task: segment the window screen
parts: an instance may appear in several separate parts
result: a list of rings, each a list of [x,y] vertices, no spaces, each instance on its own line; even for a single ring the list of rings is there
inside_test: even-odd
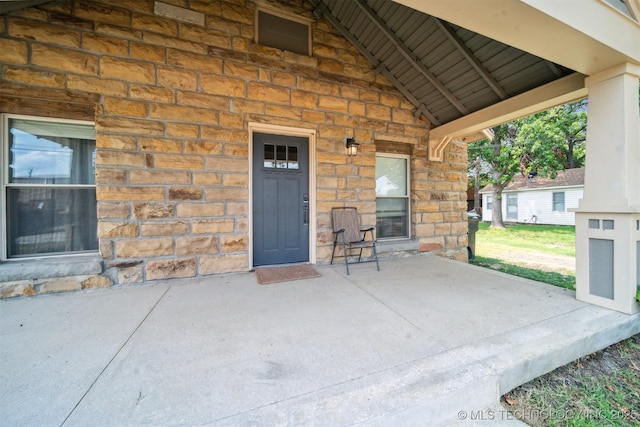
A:
[[[258,29],[257,42],[263,45],[306,55],[310,54],[309,44],[310,36],[310,25],[291,20],[262,11],[258,11]]]

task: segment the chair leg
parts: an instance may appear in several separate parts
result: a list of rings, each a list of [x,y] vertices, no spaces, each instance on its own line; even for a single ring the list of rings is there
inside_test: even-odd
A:
[[[345,242],[343,240],[343,247],[345,263],[347,274],[347,275],[351,274],[349,272],[348,261],[347,250]]]
[[[377,252],[375,243],[373,246],[373,253],[375,258],[377,269],[377,271],[380,271],[380,269],[379,265]]]
[[[333,248],[330,264],[331,265],[333,264],[334,256],[337,244],[337,241],[334,241],[333,244]]]
[[[360,250],[358,258],[358,263],[362,262],[361,261],[361,258],[363,250],[363,248],[360,248]]]

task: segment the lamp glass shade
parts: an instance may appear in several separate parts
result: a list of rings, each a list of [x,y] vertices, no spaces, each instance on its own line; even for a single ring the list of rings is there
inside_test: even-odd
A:
[[[356,142],[357,141],[353,138],[348,138],[346,142],[346,152],[348,156],[356,156],[358,153],[358,148],[360,144]]]

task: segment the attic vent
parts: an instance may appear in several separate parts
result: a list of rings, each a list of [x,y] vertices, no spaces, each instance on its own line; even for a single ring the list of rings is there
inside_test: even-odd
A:
[[[310,55],[311,48],[310,23],[302,20],[296,20],[278,15],[262,10],[258,10],[257,14],[256,33],[256,42],[263,45],[306,55]]]

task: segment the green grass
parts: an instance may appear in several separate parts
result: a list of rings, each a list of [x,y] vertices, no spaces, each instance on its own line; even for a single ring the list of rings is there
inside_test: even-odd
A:
[[[575,290],[575,272],[566,270],[554,265],[530,267],[524,261],[536,258],[537,254],[556,256],[575,257],[575,226],[558,226],[523,224],[508,225],[505,229],[491,229],[489,223],[480,222],[476,238],[476,257],[470,263],[516,276]],[[525,254],[517,260],[513,259],[514,251]]]
[[[476,239],[489,242],[493,245],[504,245],[520,249],[525,249],[554,255],[575,256],[575,226],[559,226],[541,225],[521,224],[507,225],[506,229],[491,229],[489,223],[481,222],[479,225],[479,230]]]
[[[555,272],[529,268],[507,263],[500,259],[478,256],[469,263],[502,272],[516,276],[541,282],[550,284],[564,288],[575,290],[575,275],[567,275]]]
[[[506,394],[503,398],[503,403],[520,419],[535,427],[577,426],[582,427],[611,426],[640,426],[640,367],[637,362],[640,355],[640,334],[594,354],[587,356],[532,381]]]

